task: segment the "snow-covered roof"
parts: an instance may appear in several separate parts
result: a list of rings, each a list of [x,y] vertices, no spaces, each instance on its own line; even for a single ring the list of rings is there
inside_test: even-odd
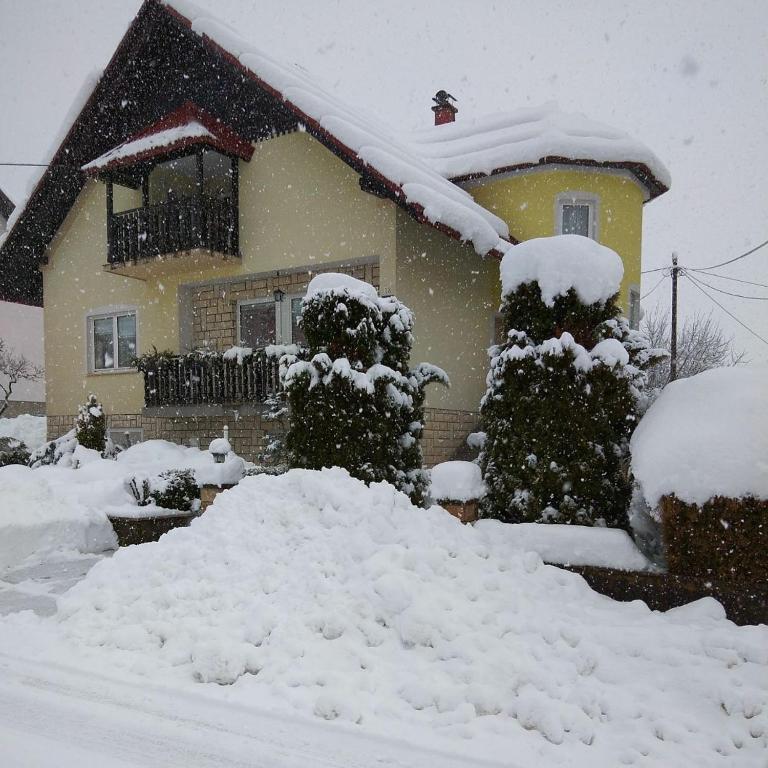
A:
[[[665,388],[638,425],[631,442],[633,472],[649,504],[655,506],[664,495],[674,494],[684,502],[702,505],[715,496],[738,498],[749,495],[768,500],[768,409],[765,402],[768,389],[768,366],[738,366],[709,370],[692,377],[672,382]]]
[[[462,240],[471,242],[476,252],[482,256],[494,250],[501,254],[509,247],[507,223],[475,202],[469,194],[446,179],[378,122],[349,107],[319,86],[297,67],[278,62],[240,38],[226,25],[190,3],[179,0],[164,0],[164,4],[188,21],[193,31],[217,45],[238,61],[266,90],[282,100],[302,121],[323,133],[347,156],[352,155],[364,164],[366,171],[404,200],[418,217],[431,224],[447,228]]]
[[[578,113],[566,113],[551,102],[535,108],[527,108],[475,118],[463,118],[455,122],[416,131],[407,137],[408,146],[436,171],[446,178],[458,180],[487,175],[549,163],[604,165],[623,168],[636,174],[648,188],[651,196],[656,196],[670,187],[670,173],[659,158],[647,147],[624,132],[594,121]]]
[[[219,121],[191,102],[185,102],[182,106],[137,133],[121,144],[82,166],[83,171],[94,173],[123,165],[133,164],[142,160],[197,144],[204,144],[245,159],[249,160],[253,152],[252,146]]]

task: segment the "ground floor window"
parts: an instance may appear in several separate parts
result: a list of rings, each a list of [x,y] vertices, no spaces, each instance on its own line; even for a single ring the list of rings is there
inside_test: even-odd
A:
[[[90,354],[89,365],[91,372],[112,371],[122,369],[132,369],[131,363],[137,352],[137,327],[135,310],[127,310],[120,312],[116,312],[93,315],[88,318],[88,327]]]

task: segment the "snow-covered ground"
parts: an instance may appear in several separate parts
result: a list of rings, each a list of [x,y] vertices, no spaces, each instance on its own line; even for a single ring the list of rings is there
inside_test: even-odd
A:
[[[123,549],[93,566],[83,580],[58,599],[58,613],[48,619],[20,613],[0,620],[0,652],[15,657],[0,677],[8,729],[24,732],[24,711],[54,706],[42,738],[56,741],[82,725],[87,749],[108,750],[93,731],[124,732],[108,755],[117,764],[155,765],[139,750],[165,744],[169,725],[162,715],[153,727],[147,717],[167,695],[177,704],[168,766],[186,742],[188,765],[294,765],[289,747],[310,745],[306,765],[452,764],[448,758],[418,755],[393,745],[411,744],[453,755],[458,765],[668,766],[758,766],[768,750],[768,627],[735,627],[711,599],[661,615],[639,603],[618,603],[592,592],[579,576],[544,564],[538,554],[512,548],[492,525],[464,526],[440,509],[420,510],[386,484],[366,487],[340,470],[293,471],[284,476],[252,476],[219,496],[203,517],[151,544]],[[19,679],[8,680],[8,667],[21,668],[19,649],[44,665],[37,678],[58,674],[54,663],[123,682],[92,685],[69,716],[62,702],[51,702],[46,682],[19,687]],[[205,734],[211,723],[241,723],[251,714],[255,733],[269,732],[262,717],[269,710],[279,731],[299,734],[285,745],[284,763],[254,757],[234,759],[247,732],[228,724],[215,747],[188,726],[200,716]],[[395,752],[358,751],[364,737],[375,737]],[[306,728],[337,752],[318,751]],[[145,693],[141,704],[122,688],[129,683]],[[106,704],[88,727],[94,700]],[[124,730],[115,706],[127,708]]]
[[[38,448],[46,441],[46,417],[27,414],[23,414],[12,418],[0,418],[0,437],[11,437],[22,441],[30,451]]]

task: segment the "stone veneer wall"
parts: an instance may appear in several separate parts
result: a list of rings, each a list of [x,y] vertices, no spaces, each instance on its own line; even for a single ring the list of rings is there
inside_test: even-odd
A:
[[[229,438],[234,451],[248,460],[255,461],[266,446],[267,436],[284,428],[280,423],[266,420],[256,411],[243,412],[212,407],[205,414],[201,412],[196,415],[166,415],[130,414],[107,415],[108,429],[143,429],[143,440],[163,439],[182,444],[189,444],[190,438],[198,438],[200,448],[205,449],[213,438],[221,436],[225,425],[229,427]],[[463,455],[467,435],[476,429],[478,417],[476,412],[426,408],[426,425],[422,442],[425,464],[429,466]],[[48,439],[53,439],[72,429],[76,418],[72,416],[47,416]]]
[[[236,344],[236,314],[239,301],[270,297],[278,287],[288,295],[304,294],[312,277],[323,272],[334,271],[349,274],[378,288],[380,271],[378,263],[374,262],[347,267],[324,267],[311,272],[307,270],[288,272],[277,275],[245,277],[224,282],[218,281],[195,286],[191,289],[192,333],[192,346],[208,346],[213,349],[224,350]]]
[[[7,408],[2,414],[2,418],[12,418],[20,415],[27,414],[38,416],[44,416],[46,413],[46,406],[45,402],[35,401],[9,401]]]

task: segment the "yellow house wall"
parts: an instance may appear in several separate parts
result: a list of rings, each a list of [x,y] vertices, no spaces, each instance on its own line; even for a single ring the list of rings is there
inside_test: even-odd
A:
[[[499,304],[499,268],[497,259],[479,257],[470,245],[461,244],[433,229],[419,224],[403,211],[397,211],[397,296],[414,312],[415,325],[412,363],[429,362],[444,368],[452,381],[450,389],[430,384],[426,403],[428,407],[476,411],[485,388],[485,380],[488,363],[487,350],[491,342],[493,316]]]
[[[202,266],[190,258],[188,272],[160,272],[145,281],[106,272],[106,205],[104,184],[88,181],[49,249],[49,264],[43,268],[47,406],[49,415],[72,415],[89,391],[97,393],[109,413],[139,413],[143,405],[143,379],[138,373],[88,373],[87,363],[86,315],[114,305],[137,306],[139,352],[149,351],[152,346],[179,351],[179,286],[223,278],[344,262],[375,256],[379,258],[382,293],[394,291],[396,239],[395,205],[360,191],[357,174],[306,133],[295,133],[257,144],[251,162],[240,164],[240,242],[242,259]]]
[[[633,178],[622,173],[588,169],[560,168],[552,165],[541,169],[522,172],[505,177],[469,185],[467,189],[476,201],[496,214],[508,224],[511,235],[520,241],[557,234],[556,198],[564,192],[584,192],[598,197],[597,232],[599,242],[615,250],[621,257],[624,264],[624,278],[621,286],[620,303],[624,311],[628,312],[629,287],[640,286],[643,189]]]

